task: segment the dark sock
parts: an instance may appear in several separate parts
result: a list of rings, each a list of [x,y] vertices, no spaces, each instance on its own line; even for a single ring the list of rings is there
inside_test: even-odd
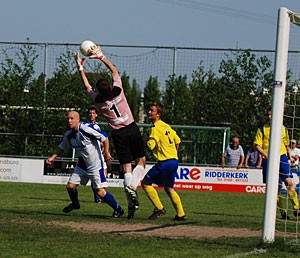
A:
[[[101,198],[103,200],[110,206],[115,210],[116,209],[120,207],[120,206],[115,199],[111,193],[108,192],[107,191],[105,196]]]
[[[94,197],[94,201],[96,201],[100,199],[101,198],[98,194],[98,190],[93,188],[91,184],[91,186],[93,191]]]
[[[73,205],[77,205],[75,206],[79,205],[78,194],[77,188],[73,189],[71,189],[67,188],[68,193]]]

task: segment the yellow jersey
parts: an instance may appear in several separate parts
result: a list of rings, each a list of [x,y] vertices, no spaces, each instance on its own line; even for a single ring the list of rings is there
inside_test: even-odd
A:
[[[269,144],[270,140],[270,124],[266,124],[262,127],[258,128],[255,138],[254,143],[262,148],[264,152],[268,153]],[[282,127],[281,145],[280,150],[280,155],[287,154],[287,151],[286,146],[289,146],[289,137],[287,129],[283,126]]]
[[[181,142],[180,138],[177,134],[171,127],[171,126],[161,120],[159,120],[154,123],[154,125],[151,130],[147,144],[147,145],[152,152],[155,157],[158,161],[164,161],[170,159],[174,159],[178,160],[178,157],[176,145],[177,145]]]

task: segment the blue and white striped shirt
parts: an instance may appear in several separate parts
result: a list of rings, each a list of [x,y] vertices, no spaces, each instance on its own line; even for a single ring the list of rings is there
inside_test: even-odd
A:
[[[78,166],[84,169],[91,171],[98,170],[102,168],[101,153],[100,145],[98,141],[103,142],[107,139],[107,135],[103,133],[93,129],[88,126],[83,124],[79,124],[79,130],[75,131],[71,129],[65,132],[62,142],[59,144],[59,148],[63,150],[68,150],[66,149],[74,148],[76,152],[77,157],[79,158],[78,162]]]

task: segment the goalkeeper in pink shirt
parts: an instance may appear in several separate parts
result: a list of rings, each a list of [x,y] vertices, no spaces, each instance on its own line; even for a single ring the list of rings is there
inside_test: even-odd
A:
[[[97,92],[94,91],[87,78],[83,68],[83,64],[86,58],[80,58],[79,53],[75,53],[74,57],[76,62],[79,73],[88,95],[105,118],[112,130],[112,139],[115,146],[116,152],[124,173],[124,187],[126,196],[128,203],[128,219],[132,219],[139,205],[136,189],[145,174],[146,159],[145,157],[144,142],[138,126],[136,124],[124,93],[122,82],[117,69],[104,55],[100,46],[95,45],[91,48],[90,59],[97,59],[104,63],[106,67],[110,70],[112,78],[112,82],[105,78],[100,78],[96,84]],[[131,161],[135,161],[136,166],[133,170]]]

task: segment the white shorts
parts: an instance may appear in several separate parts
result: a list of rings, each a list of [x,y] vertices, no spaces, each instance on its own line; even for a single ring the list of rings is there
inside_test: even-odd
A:
[[[88,172],[88,171],[81,168],[77,166],[75,166],[74,171],[69,178],[68,183],[76,184],[77,185],[81,184],[82,185],[86,185],[90,179],[91,181],[91,183],[94,189],[105,188],[108,186],[105,176],[101,176],[100,178],[100,173],[104,174],[103,170],[102,172],[96,171],[92,172]]]
[[[105,161],[104,161],[104,157],[102,152],[100,152],[101,159],[100,160],[104,162],[102,162],[101,162],[103,166],[103,169],[107,169],[107,165]]]

